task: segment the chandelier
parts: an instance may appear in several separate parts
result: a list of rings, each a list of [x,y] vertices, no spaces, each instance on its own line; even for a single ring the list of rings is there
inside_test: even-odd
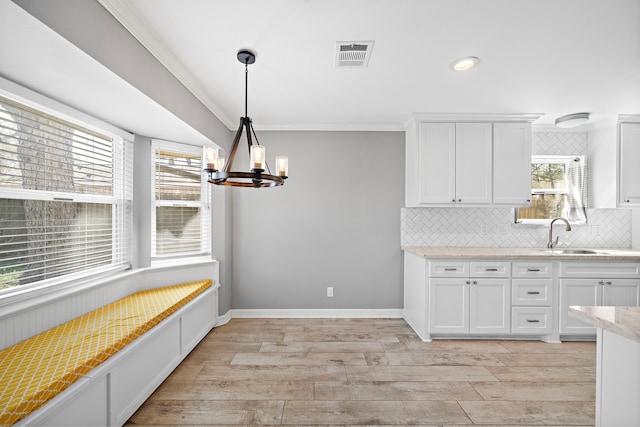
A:
[[[237,54],[238,61],[245,64],[245,114],[240,119],[240,124],[235,135],[229,157],[225,164],[224,157],[218,157],[218,149],[211,147],[206,147],[206,156],[207,166],[204,170],[208,175],[208,182],[213,184],[230,186],[259,188],[281,186],[288,177],[288,158],[284,156],[279,156],[275,158],[276,173],[272,175],[266,160],[266,150],[264,146],[260,145],[252,124],[252,119],[248,117],[247,110],[248,75],[248,65],[255,63],[255,54],[247,50],[240,50]],[[233,163],[244,130],[249,151],[250,167],[250,172],[232,171]]]

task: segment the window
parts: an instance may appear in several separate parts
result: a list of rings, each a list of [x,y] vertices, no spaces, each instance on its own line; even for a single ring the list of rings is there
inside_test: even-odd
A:
[[[540,223],[556,217],[564,217],[573,223],[586,223],[586,172],[584,156],[532,156],[531,173],[532,180],[531,184],[532,190],[531,207],[516,209],[516,222],[527,223]]]
[[[154,196],[154,209],[152,209],[152,257],[157,259],[204,255],[210,253],[210,197],[209,188],[203,173],[203,148],[161,141],[152,141],[153,157],[152,189]]]
[[[52,284],[55,278],[69,278],[113,268],[125,268],[130,264],[131,206],[131,143],[118,136],[64,119],[0,95],[0,290],[33,283]]]

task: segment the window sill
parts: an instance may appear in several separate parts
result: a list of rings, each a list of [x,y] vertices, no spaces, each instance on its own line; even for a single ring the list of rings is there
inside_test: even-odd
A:
[[[200,265],[217,261],[212,258],[211,255],[205,255],[196,257],[167,259],[161,260],[155,260],[151,262],[151,268],[167,268],[179,266],[185,266]]]

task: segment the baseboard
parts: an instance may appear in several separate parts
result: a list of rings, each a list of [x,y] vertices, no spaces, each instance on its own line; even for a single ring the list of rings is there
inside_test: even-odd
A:
[[[230,314],[230,318],[404,318],[404,309],[233,309],[226,314]]]
[[[232,316],[232,310],[228,310],[224,315],[220,316],[217,317],[217,320],[215,325],[216,327],[219,326],[223,325],[227,323],[231,320]]]

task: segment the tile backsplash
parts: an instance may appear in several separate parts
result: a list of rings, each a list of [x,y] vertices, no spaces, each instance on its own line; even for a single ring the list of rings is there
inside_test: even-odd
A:
[[[410,246],[531,247],[545,247],[548,240],[548,226],[515,224],[513,208],[469,208],[453,207],[451,208],[401,208],[401,246]],[[572,231],[568,232],[564,230],[563,224],[558,223],[554,224],[554,236],[560,236],[561,247],[631,248],[631,233],[632,213],[630,209],[587,209],[588,224],[572,225]]]

